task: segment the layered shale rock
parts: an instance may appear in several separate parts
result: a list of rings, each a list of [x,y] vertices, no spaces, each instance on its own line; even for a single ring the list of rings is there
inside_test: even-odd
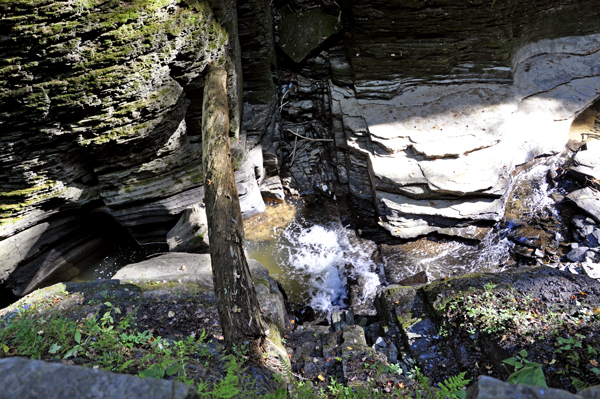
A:
[[[577,2],[569,0],[538,0],[527,2],[512,0],[475,0],[466,2],[437,0],[388,1],[382,0],[343,0],[338,2],[345,29],[345,41],[347,60],[352,68],[357,92],[361,96],[390,98],[412,86],[425,82],[444,84],[450,82],[510,82],[513,78],[516,49],[539,40],[598,33],[600,10],[591,1]]]
[[[351,194],[361,199],[374,201],[381,225],[393,235],[402,238],[410,238],[433,232],[475,238],[480,232],[468,227],[473,221],[482,223],[497,221],[503,214],[504,196],[510,187],[511,173],[516,167],[537,157],[562,152],[568,139],[569,127],[577,114],[594,102],[600,93],[600,80],[598,34],[585,37],[545,40],[519,50],[513,58],[520,61],[515,65],[513,84],[447,84],[443,86],[421,85],[387,100],[358,98],[353,91],[331,84],[332,111],[337,122],[334,126],[337,146],[347,148],[348,154],[364,161],[369,167],[358,170],[362,177],[349,182]],[[350,173],[353,169],[353,162],[346,166]]]
[[[239,136],[241,115],[241,71],[236,4],[232,0],[215,3],[178,0],[152,1],[89,1],[9,0],[0,4],[0,126],[2,130],[0,164],[0,254],[11,254],[0,262],[0,283],[5,282],[20,294],[33,288],[27,281],[12,281],[15,269],[34,276],[45,262],[85,254],[80,245],[90,245],[89,235],[74,233],[90,209],[97,209],[110,215],[140,243],[165,243],[167,233],[183,210],[203,200],[203,186],[201,130],[201,105],[205,68],[211,63],[222,63],[228,68],[228,90],[232,136]],[[55,269],[60,269],[62,261],[57,261]]]
[[[511,1],[459,3],[414,1],[398,3],[346,0],[327,7],[330,17],[338,16],[344,24],[343,39],[332,38],[301,61],[288,69],[292,72],[289,88],[284,85],[284,93],[293,90],[281,103],[284,129],[312,139],[335,139],[335,148],[321,143],[308,143],[288,134],[287,141],[298,140],[298,144],[288,145],[282,156],[291,160],[291,180],[302,193],[317,190],[324,185],[338,195],[348,193],[360,216],[377,220],[392,236],[407,239],[434,233],[479,240],[504,213],[504,204],[517,167],[537,157],[560,153],[567,142],[570,123],[599,97],[600,91],[598,10],[588,3],[577,7],[569,1],[549,0],[525,5]],[[311,8],[305,4],[302,11],[293,15],[281,8],[282,24],[279,46],[284,46],[284,21]],[[333,179],[342,184],[332,189]],[[304,34],[309,35],[312,27],[306,26]]]

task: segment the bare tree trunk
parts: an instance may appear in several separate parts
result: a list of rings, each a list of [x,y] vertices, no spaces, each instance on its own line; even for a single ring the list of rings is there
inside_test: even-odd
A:
[[[215,291],[219,315],[226,345],[229,350],[247,343],[250,355],[261,361],[266,334],[259,307],[243,246],[244,230],[230,149],[229,122],[226,82],[228,74],[223,67],[213,66],[208,72],[204,90],[202,123],[203,163],[205,174],[205,199],[209,230],[211,259]]]

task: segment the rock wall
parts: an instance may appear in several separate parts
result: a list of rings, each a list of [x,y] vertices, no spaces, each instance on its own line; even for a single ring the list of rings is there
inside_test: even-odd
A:
[[[569,36],[597,33],[600,12],[592,1],[552,0],[538,0],[526,2],[515,0],[475,0],[466,2],[435,0],[388,1],[382,0],[361,1],[357,0],[343,0],[339,2],[345,29],[346,54],[353,71],[358,96],[385,98],[390,98],[409,87],[425,82],[446,83],[450,80],[454,82],[512,82],[515,50],[527,43]]]
[[[307,57],[299,61],[286,51],[286,23],[293,15],[298,22],[312,5],[297,2],[292,13],[280,7],[282,26],[278,36],[283,68],[279,73],[284,88],[293,92],[281,101],[284,133],[291,130],[311,139],[336,140],[334,145],[302,141],[287,133],[287,144],[281,145],[281,157],[293,160],[288,166],[291,183],[301,192],[319,191],[325,186],[337,195],[349,194],[357,216],[376,221],[394,237],[409,239],[434,232],[471,239],[481,239],[492,224],[503,216],[505,197],[510,189],[516,167],[538,157],[560,153],[565,147],[571,122],[600,95],[600,75],[597,67],[599,22],[598,12],[589,1],[582,4],[559,0],[528,3],[505,1],[438,2],[432,1],[387,2],[350,0],[337,3],[324,2],[323,9],[343,22],[343,31],[314,46]],[[301,41],[315,33],[313,27],[306,26]]]
[[[320,192],[339,198],[348,194],[355,211],[349,215],[384,227],[387,237],[409,238],[434,232],[476,239],[499,217],[514,167],[532,158],[561,151],[571,119],[598,97],[599,11],[590,1],[538,0],[524,4],[515,0],[450,2],[416,0],[397,2],[343,0],[338,2],[244,0],[240,1],[134,0],[130,2],[23,0],[5,0],[0,6],[0,127],[4,133],[0,139],[0,281],[22,294],[30,284],[10,279],[19,268],[22,276],[38,276],[41,285],[48,275],[41,265],[51,264],[55,274],[70,260],[102,248],[102,237],[93,232],[77,233],[83,217],[94,210],[108,214],[140,244],[163,243],[183,210],[199,203],[203,197],[200,131],[204,68],[213,61],[227,64],[232,136],[240,137],[233,156],[246,217],[265,209],[261,196],[283,200],[282,181],[294,193]]]
[[[0,139],[0,279],[21,295],[31,289],[28,283],[10,277],[17,268],[25,275],[48,274],[39,270],[52,261],[54,273],[71,259],[89,252],[81,245],[98,249],[86,234],[77,233],[85,215],[95,209],[110,215],[141,244],[165,243],[167,233],[183,210],[203,200],[203,186],[201,130],[201,109],[205,69],[211,62],[227,65],[231,136],[239,136],[242,111],[241,60],[238,38],[236,1],[205,2],[174,0],[159,1],[137,0],[129,2],[91,0],[87,1],[10,0],[0,3],[0,127],[3,133]]]

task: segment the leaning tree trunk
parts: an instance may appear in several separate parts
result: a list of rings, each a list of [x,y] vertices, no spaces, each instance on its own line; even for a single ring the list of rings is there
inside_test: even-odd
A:
[[[215,291],[219,315],[226,345],[230,351],[234,345],[238,347],[248,343],[249,354],[261,361],[265,336],[265,329],[243,246],[243,224],[230,149],[229,126],[229,116],[226,85],[227,73],[223,67],[214,66],[208,71],[204,91],[202,124],[203,162],[205,174],[205,200],[209,231],[211,259]]]

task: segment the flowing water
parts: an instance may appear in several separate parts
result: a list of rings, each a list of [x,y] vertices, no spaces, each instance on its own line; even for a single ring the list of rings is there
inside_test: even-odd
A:
[[[538,160],[514,175],[513,187],[507,198],[505,217],[495,225],[480,243],[464,242],[438,237],[427,237],[398,245],[381,245],[380,252],[374,243],[358,238],[353,231],[342,225],[339,215],[340,209],[336,202],[324,200],[311,206],[299,201],[268,206],[266,212],[245,222],[246,248],[249,257],[257,260],[267,267],[271,275],[281,282],[290,300],[296,304],[309,305],[314,309],[326,313],[349,306],[359,313],[373,314],[372,302],[377,288],[380,284],[394,283],[422,271],[426,272],[430,280],[484,271],[498,272],[511,265],[511,249],[520,242],[529,243],[538,240],[546,246],[558,245],[555,229],[533,229],[531,219],[556,216],[552,206],[553,202],[548,196],[550,191],[545,178],[548,168],[556,168],[558,157]],[[109,278],[123,265],[141,261],[157,250],[136,246],[114,244],[114,247],[72,280],[79,281]]]
[[[517,242],[544,241],[545,246],[558,246],[554,231],[537,230],[531,226],[533,219],[556,217],[546,177],[549,168],[555,168],[561,160],[558,156],[534,161],[514,174],[513,185],[506,198],[506,216],[495,225],[481,242],[471,243],[442,238],[428,237],[399,245],[387,246],[383,245],[379,259],[386,273],[378,273],[380,267],[373,259],[374,245],[368,245],[343,226],[336,216],[338,211],[335,203],[326,203],[317,207],[304,207],[300,204],[279,204],[269,208],[265,214],[246,223],[247,250],[249,257],[258,260],[268,268],[272,276],[281,282],[292,302],[309,305],[316,310],[327,312],[350,304],[354,308],[361,303],[371,302],[380,283],[394,283],[422,271],[426,272],[430,280],[439,278],[457,276],[477,272],[497,272],[515,264],[511,251]]]
[[[556,236],[557,225],[551,230],[545,230],[533,227],[533,220],[555,220],[558,216],[554,206],[554,202],[549,196],[553,191],[547,183],[546,176],[549,169],[556,169],[559,163],[564,161],[561,157],[541,158],[521,168],[514,174],[511,188],[505,198],[505,215],[489,232],[480,243],[468,243],[442,238],[425,238],[400,245],[384,248],[383,260],[388,278],[393,283],[422,271],[426,272],[430,280],[439,278],[458,276],[478,272],[500,272],[508,266],[512,266],[516,263],[511,254],[516,242],[526,245],[557,248],[560,236]]]
[[[246,225],[246,247],[249,257],[257,260],[267,267],[271,275],[282,283],[290,300],[295,303],[310,305],[313,309],[328,313],[338,308],[347,307],[349,299],[347,289],[348,279],[360,280],[362,295],[353,302],[358,302],[374,295],[376,288],[380,283],[378,275],[375,271],[377,267],[370,255],[374,248],[353,238],[335,215],[337,215],[336,203],[325,202],[317,207],[304,207],[301,202],[294,204],[279,204],[269,208],[262,217],[248,221]]]

